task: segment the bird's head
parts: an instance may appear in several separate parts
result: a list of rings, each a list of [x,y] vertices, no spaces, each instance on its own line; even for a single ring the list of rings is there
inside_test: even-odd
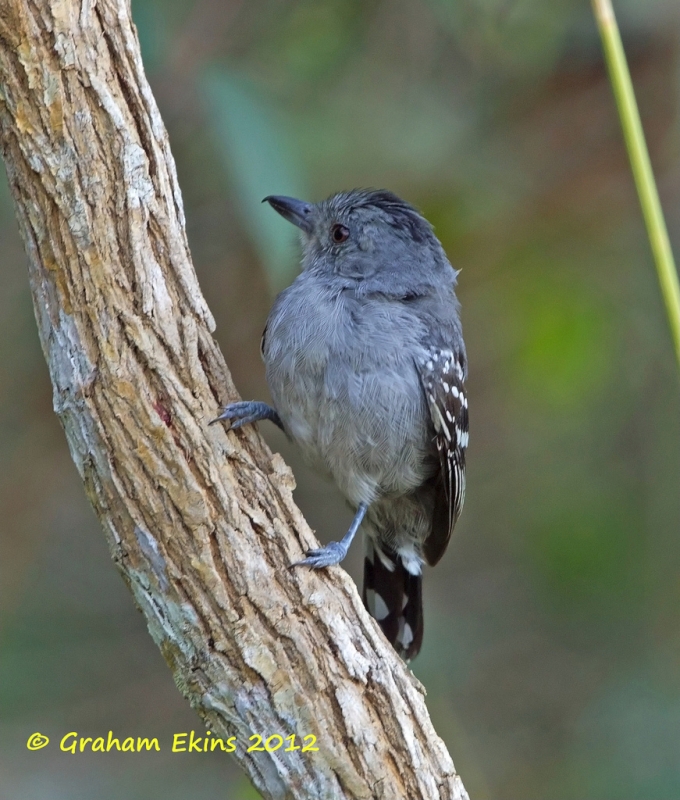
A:
[[[389,191],[358,189],[336,194],[318,203],[311,203],[284,196],[269,196],[264,199],[281,215],[300,229],[303,253],[302,269],[340,277],[345,285],[351,285],[369,292],[383,292],[391,295],[416,292],[434,283],[441,284],[442,278],[455,282],[455,275],[429,223],[410,205]]]

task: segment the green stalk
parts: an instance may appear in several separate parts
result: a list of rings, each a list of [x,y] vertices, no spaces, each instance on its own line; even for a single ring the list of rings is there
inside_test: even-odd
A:
[[[631,79],[611,0],[591,0],[602,40],[606,60],[615,97],[634,178],[655,262],[677,359],[680,367],[680,288],[672,251],[645,140]]]

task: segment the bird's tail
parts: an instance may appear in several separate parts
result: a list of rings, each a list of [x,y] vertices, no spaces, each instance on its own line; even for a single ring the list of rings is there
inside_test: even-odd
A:
[[[364,566],[363,602],[371,616],[378,622],[383,632],[400,656],[407,661],[416,656],[421,648],[424,628],[422,605],[422,575],[413,575],[406,570],[400,558],[393,552],[378,549],[371,538],[366,536],[366,552]]]

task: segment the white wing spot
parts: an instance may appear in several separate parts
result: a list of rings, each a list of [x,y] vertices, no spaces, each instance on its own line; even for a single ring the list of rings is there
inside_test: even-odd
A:
[[[451,436],[450,432],[442,415],[437,405],[433,405],[432,408],[436,413],[439,422],[441,426],[440,429],[444,434],[447,440],[451,442]]]

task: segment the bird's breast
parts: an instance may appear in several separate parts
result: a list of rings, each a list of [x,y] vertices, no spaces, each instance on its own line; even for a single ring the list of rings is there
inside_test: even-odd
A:
[[[312,466],[330,474],[351,503],[370,502],[379,494],[410,491],[420,485],[432,470],[427,412],[414,361],[419,347],[417,321],[406,319],[400,311],[380,302],[370,308],[341,292],[295,291],[295,284],[277,300],[268,321],[264,353],[268,382],[274,404],[287,430]]]

